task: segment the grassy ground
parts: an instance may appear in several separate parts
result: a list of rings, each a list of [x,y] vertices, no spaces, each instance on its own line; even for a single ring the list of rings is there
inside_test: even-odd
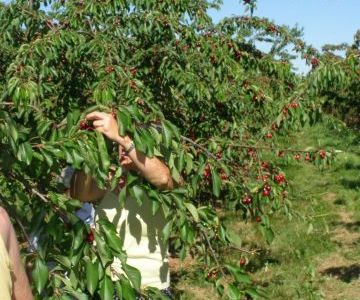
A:
[[[260,249],[259,255],[248,255],[249,262],[246,267],[256,281],[266,289],[270,299],[330,299],[347,300],[360,299],[360,135],[327,122],[308,129],[293,137],[293,147],[300,149],[316,145],[322,148],[334,148],[342,151],[332,166],[321,170],[309,164],[292,161],[283,166],[291,185],[290,197],[295,214],[291,221],[283,215],[278,216],[272,221],[276,237],[271,246],[267,246],[258,232],[255,224],[243,224],[240,216],[233,213],[226,213],[225,220],[234,237],[244,237],[240,245]],[[173,272],[176,283],[175,289],[182,292],[177,299],[217,299],[216,293],[205,283],[201,283],[201,272],[197,272],[196,262],[186,261]],[[241,254],[233,252],[224,254],[230,260],[238,261]]]

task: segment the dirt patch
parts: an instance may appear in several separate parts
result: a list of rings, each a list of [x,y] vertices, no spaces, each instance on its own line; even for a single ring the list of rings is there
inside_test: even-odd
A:
[[[175,295],[175,299],[194,300],[200,300],[209,299],[213,300],[220,299],[217,295],[217,293],[210,284],[209,287],[203,286],[198,285],[190,280],[186,279],[186,275],[180,282],[178,276],[184,276],[180,273],[187,272],[191,272],[195,267],[200,265],[195,259],[188,255],[183,261],[176,257],[169,257],[169,265],[171,272],[172,282],[175,283],[174,289]]]
[[[323,194],[321,198],[323,198],[321,199],[325,201],[329,201],[331,202],[336,201],[337,197],[337,194],[333,192],[328,192],[324,194]]]
[[[324,294],[324,299],[329,300],[352,300],[359,299],[360,291],[360,280],[354,281],[350,283],[346,283],[340,282],[337,278],[331,277],[327,277],[325,281],[322,285],[322,290]]]
[[[343,246],[350,247],[355,245],[359,242],[360,238],[360,234],[358,230],[353,230],[358,226],[357,222],[353,222],[353,214],[345,211],[338,211],[338,221],[332,222],[335,227],[331,241],[339,245],[339,246]]]
[[[337,253],[334,253],[329,256],[319,263],[318,268],[318,272],[323,275],[333,277],[344,282],[349,283],[353,281],[358,281],[360,284],[360,265],[357,261],[355,262],[347,259]]]
[[[201,287],[188,284],[187,284],[183,282],[182,283],[176,286],[177,291],[178,295],[181,295],[181,292],[184,291],[186,292],[186,296],[182,295],[180,299],[191,300],[211,300],[209,299],[214,300],[220,299],[213,287],[209,286],[210,287]],[[175,296],[177,300],[179,298]]]
[[[340,222],[345,223],[343,224],[351,223],[353,219],[353,214],[345,211],[340,211],[339,210],[338,215],[340,219]]]
[[[331,241],[341,246],[351,247],[352,246],[356,246],[358,243],[360,239],[360,233],[354,232],[350,232],[346,229],[341,227],[336,229],[333,232],[333,236],[331,237]]]
[[[186,270],[190,270],[197,264],[196,260],[191,257],[192,256],[188,256],[182,261],[178,258],[173,257],[169,257],[169,265],[171,272],[175,273],[179,272],[184,269]]]
[[[326,270],[333,267],[352,265],[350,264],[354,263],[350,261],[345,258],[339,254],[338,253],[334,253],[324,259],[320,262],[319,261],[318,268],[317,268],[319,273],[323,273]]]
[[[332,267],[324,270],[322,274],[325,275],[329,276],[334,277],[342,281],[347,283],[351,283],[353,281],[359,281],[360,283],[360,264],[355,263],[347,266]]]

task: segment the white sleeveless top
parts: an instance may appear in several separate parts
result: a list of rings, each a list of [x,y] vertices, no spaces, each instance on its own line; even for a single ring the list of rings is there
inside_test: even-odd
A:
[[[141,287],[144,288],[151,286],[159,289],[167,289],[170,285],[170,281],[168,259],[168,250],[167,245],[162,239],[162,231],[166,223],[165,218],[161,210],[153,217],[151,210],[151,200],[146,199],[140,207],[134,199],[128,197],[125,202],[124,208],[120,208],[118,196],[112,192],[108,192],[100,203],[96,209],[96,220],[104,217],[114,224],[117,231],[123,241],[123,248],[127,254],[127,264],[137,268],[140,272],[142,277],[141,282]],[[120,274],[124,274],[121,268],[121,263],[119,259],[115,258],[111,268],[114,269],[113,280],[117,279],[116,273]]]

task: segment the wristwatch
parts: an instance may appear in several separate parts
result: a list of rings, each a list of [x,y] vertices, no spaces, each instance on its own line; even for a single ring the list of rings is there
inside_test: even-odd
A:
[[[135,149],[135,145],[133,141],[131,141],[131,142],[125,149],[124,147],[124,151],[127,155],[128,154],[134,149]]]

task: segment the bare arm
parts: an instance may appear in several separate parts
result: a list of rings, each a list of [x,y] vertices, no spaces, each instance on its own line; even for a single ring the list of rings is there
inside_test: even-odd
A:
[[[8,250],[9,258],[12,263],[13,267],[12,273],[13,287],[13,300],[32,300],[33,298],[32,293],[27,276],[20,257],[19,248],[15,232],[8,215],[4,209],[0,207],[0,211],[1,235],[4,240]]]
[[[130,169],[133,169],[140,173],[146,180],[158,188],[164,190],[170,190],[174,188],[174,183],[171,176],[169,168],[159,159],[155,157],[150,158],[140,151],[134,148],[127,153],[127,155],[121,158],[121,165]],[[119,144],[119,151],[120,157],[122,151],[130,148],[132,142],[129,136],[120,136],[118,132],[118,124],[112,115],[100,112],[92,112],[86,116],[86,120],[92,120],[95,129],[109,138]]]

